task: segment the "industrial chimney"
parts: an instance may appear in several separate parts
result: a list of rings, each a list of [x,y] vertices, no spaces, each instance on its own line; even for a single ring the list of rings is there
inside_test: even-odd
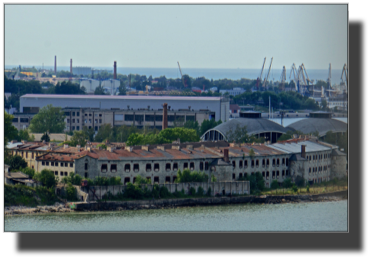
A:
[[[57,65],[56,67],[57,63],[56,57],[55,55],[54,66],[54,71],[55,75],[57,71]]]
[[[229,161],[229,149],[224,149],[224,160],[227,164]]]
[[[116,66],[116,61],[114,61],[114,79],[117,79],[117,75]]]
[[[302,158],[306,158],[306,145],[301,145],[301,156]]]
[[[162,130],[166,129],[167,127],[168,129],[168,124],[167,109],[167,103],[164,103],[163,106],[163,115]]]

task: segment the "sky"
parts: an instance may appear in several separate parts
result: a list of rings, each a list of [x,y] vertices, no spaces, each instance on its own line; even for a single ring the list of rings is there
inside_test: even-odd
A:
[[[177,67],[177,60],[183,68],[261,68],[265,56],[268,63],[273,56],[273,69],[281,69],[284,65],[289,69],[294,62],[297,67],[303,62],[308,69],[326,69],[331,62],[334,68],[342,67],[347,61],[347,5],[5,5],[5,65],[40,66],[53,66],[55,54],[58,66],[69,66],[72,57],[74,66],[107,67],[111,68],[116,60],[118,67],[165,68]]]

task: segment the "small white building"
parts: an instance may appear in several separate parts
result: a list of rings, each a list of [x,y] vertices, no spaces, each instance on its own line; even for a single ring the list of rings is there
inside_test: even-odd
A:
[[[80,81],[80,88],[85,87],[85,92],[88,93],[94,93],[96,88],[98,87],[100,82],[98,80],[90,79],[84,79]]]
[[[111,95],[116,95],[116,93],[117,91],[120,86],[120,81],[115,79],[110,79],[101,82],[101,86],[105,89],[105,91]]]
[[[234,96],[239,95],[245,92],[245,90],[244,89],[239,87],[236,87],[231,90],[220,90],[219,92],[222,94],[228,93],[230,95]]]

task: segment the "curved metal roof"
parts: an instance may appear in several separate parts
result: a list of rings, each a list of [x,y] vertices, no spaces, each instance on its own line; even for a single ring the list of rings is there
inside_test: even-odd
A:
[[[238,124],[241,127],[247,126],[247,133],[250,135],[254,135],[266,132],[273,132],[286,133],[286,129],[280,125],[274,122],[267,119],[261,118],[252,119],[248,118],[237,118],[228,121],[217,126],[207,131],[205,134],[210,131],[214,130],[218,131],[225,136],[229,130],[235,130]]]
[[[320,137],[321,136],[325,136],[328,131],[337,132],[346,132],[347,130],[347,123],[334,119],[324,118],[308,118],[291,124],[287,127],[286,128],[287,132],[288,130],[295,131],[299,131],[305,134],[309,134],[318,131]]]

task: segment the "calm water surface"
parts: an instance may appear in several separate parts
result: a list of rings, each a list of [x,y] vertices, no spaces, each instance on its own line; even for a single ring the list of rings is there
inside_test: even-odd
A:
[[[76,213],[5,216],[5,231],[127,231],[347,231],[347,200],[335,202],[321,202],[293,204],[262,205],[254,204],[215,206],[185,208],[127,211],[92,213]]]

